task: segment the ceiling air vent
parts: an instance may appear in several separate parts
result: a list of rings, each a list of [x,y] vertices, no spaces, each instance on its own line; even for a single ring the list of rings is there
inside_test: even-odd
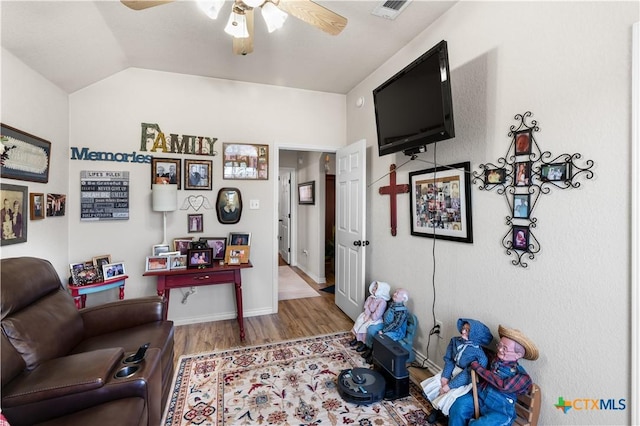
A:
[[[406,7],[412,0],[387,0],[382,3],[375,8],[372,12],[373,15],[392,20],[396,18]]]

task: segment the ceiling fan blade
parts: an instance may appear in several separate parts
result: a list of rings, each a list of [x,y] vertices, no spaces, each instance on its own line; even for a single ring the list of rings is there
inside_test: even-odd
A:
[[[161,5],[175,1],[173,0],[121,0],[121,3],[133,10],[141,10]]]
[[[310,0],[280,0],[277,4],[278,7],[289,14],[326,32],[332,35],[337,35],[344,29],[347,23],[347,19],[316,3]]]
[[[254,24],[254,16],[253,9],[248,9],[244,11],[249,37],[247,38],[237,38],[233,37],[233,52],[238,55],[246,55],[253,52],[253,46]]]

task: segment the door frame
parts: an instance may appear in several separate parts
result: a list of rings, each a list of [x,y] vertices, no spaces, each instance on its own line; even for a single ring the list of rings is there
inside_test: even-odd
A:
[[[296,256],[297,218],[294,212],[294,188],[296,188],[296,177],[294,168],[285,167],[283,168],[278,168],[278,175],[280,178],[281,172],[289,173],[290,177],[289,200],[290,205],[289,232],[289,245],[290,249],[289,258],[289,266],[295,266],[297,262]],[[277,217],[279,217],[279,194],[280,186],[278,183],[277,188],[277,207],[276,211],[278,212]],[[278,240],[279,230],[276,228],[276,240]],[[279,253],[279,247],[278,249],[278,255]]]
[[[273,261],[272,288],[273,288],[272,297],[272,313],[278,313],[278,228],[277,224],[279,196],[279,184],[277,179],[273,179],[273,217],[276,218],[273,228],[273,251],[275,254]],[[323,152],[336,154],[338,147],[316,146],[304,146],[281,144],[275,143],[273,147],[275,155],[273,155],[271,161],[275,171],[280,171],[279,158],[281,150],[307,152]],[[291,211],[291,219],[290,226],[292,227],[291,236],[291,248],[292,252],[290,257],[292,266],[297,265],[297,258],[296,254],[297,250],[297,209],[294,208],[295,203],[293,203]],[[292,187],[292,193],[297,193],[296,174],[293,172]],[[292,194],[292,203],[294,197]],[[325,214],[323,209],[322,214]]]

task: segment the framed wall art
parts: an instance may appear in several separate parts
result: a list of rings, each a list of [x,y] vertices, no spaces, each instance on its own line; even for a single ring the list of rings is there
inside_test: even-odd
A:
[[[298,203],[301,205],[311,205],[315,204],[315,181],[310,181],[312,182],[307,182],[298,184]]]
[[[4,147],[1,157],[1,161],[0,174],[2,178],[16,179],[20,180],[47,183],[49,179],[49,169],[51,153],[51,143],[43,139],[4,124],[0,124],[0,138]]]
[[[184,159],[184,186],[185,190],[212,190],[212,160],[196,160]]]
[[[196,233],[203,232],[203,214],[189,214],[188,217],[188,232],[191,233]]]
[[[151,186],[155,183],[177,184],[177,190],[181,189],[181,159],[163,158],[159,158],[153,157],[151,163]]]
[[[24,186],[6,184],[2,183],[0,186],[0,198],[2,201],[2,207],[0,211],[0,221],[2,225],[1,238],[1,246],[25,242],[27,241],[27,221],[28,214],[24,207],[28,205],[28,187]]]
[[[223,179],[230,179],[259,180],[268,180],[269,154],[268,156],[269,149],[268,145],[225,143],[223,145]]]
[[[65,216],[66,206],[66,194],[47,194],[47,217],[54,217]]]
[[[530,207],[530,194],[514,194],[513,217],[519,219],[525,219],[529,218]]]
[[[513,236],[512,247],[517,250],[525,251],[529,251],[529,237],[530,231],[528,226],[513,226],[512,228]]]
[[[218,192],[216,204],[216,209],[218,221],[223,224],[234,224],[239,222],[242,212],[242,198],[239,189],[227,187],[225,188],[221,188]]]
[[[30,193],[30,204],[29,202],[30,210],[30,220],[39,220],[45,218],[45,204],[46,204],[43,193]]]
[[[410,201],[411,221],[411,235],[441,239],[469,243],[473,243],[471,202],[470,171],[470,162],[466,162],[411,172],[409,173],[411,193]]]
[[[532,150],[532,133],[531,129],[520,131],[514,133],[515,147],[514,152],[516,156],[519,155],[529,155]]]
[[[553,163],[551,164],[546,164],[541,167],[541,179],[543,182],[558,181],[565,181],[570,180],[571,172],[571,163]]]

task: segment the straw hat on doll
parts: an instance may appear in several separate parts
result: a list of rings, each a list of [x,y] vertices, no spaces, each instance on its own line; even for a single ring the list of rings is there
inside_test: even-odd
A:
[[[508,328],[500,325],[498,330],[500,338],[505,337],[518,343],[522,346],[525,350],[524,358],[528,360],[536,360],[539,356],[539,352],[537,348],[533,342],[523,334],[520,330]]]

